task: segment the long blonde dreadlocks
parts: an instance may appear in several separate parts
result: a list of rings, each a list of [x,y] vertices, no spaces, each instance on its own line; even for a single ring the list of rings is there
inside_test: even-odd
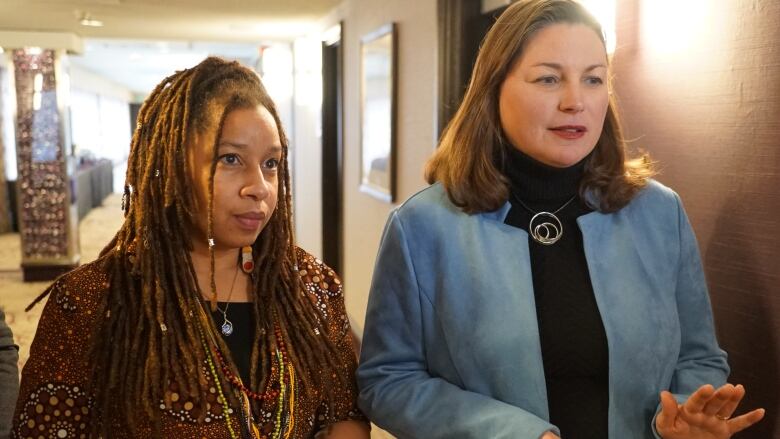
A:
[[[192,130],[216,129],[217,142],[226,115],[233,109],[263,106],[270,112],[277,124],[283,148],[276,211],[252,247],[255,260],[253,293],[256,328],[251,360],[251,388],[257,391],[265,388],[271,372],[270,352],[274,342],[273,324],[279,326],[291,362],[305,392],[318,391],[333,405],[332,385],[344,385],[346,378],[338,370],[334,345],[323,335],[327,331],[305,294],[297,266],[291,217],[290,179],[288,169],[288,143],[274,105],[256,74],[238,64],[211,57],[190,69],[178,72],[162,81],[145,101],[139,113],[128,162],[124,202],[125,221],[113,240],[101,253],[110,277],[109,293],[103,299],[106,318],[94,341],[91,352],[94,367],[92,392],[98,414],[115,411],[126,414],[126,427],[136,428],[135,414],[140,408],[157,423],[160,405],[171,382],[177,383],[180,393],[205,401],[208,392],[203,366],[207,354],[199,341],[197,308],[203,304],[189,252],[192,248],[190,229],[195,208],[195,201],[186,169],[186,150]],[[112,424],[101,421],[95,430],[105,437],[111,437]],[[214,165],[212,164],[208,197],[213,198]],[[228,352],[220,337],[215,337],[221,351]],[[209,201],[209,224],[211,229],[213,211]],[[212,287],[214,278],[212,253]],[[336,376],[336,382],[325,382]]]

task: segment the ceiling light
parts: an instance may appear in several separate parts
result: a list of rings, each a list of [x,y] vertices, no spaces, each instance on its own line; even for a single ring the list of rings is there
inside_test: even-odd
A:
[[[0,54],[3,54],[4,52],[4,50],[1,46],[0,48]]]
[[[42,91],[43,83],[43,77],[42,73],[37,73],[34,77],[34,91],[36,92],[40,92]]]
[[[82,16],[82,17],[79,22],[82,26],[95,27],[101,27],[103,26],[103,22],[99,20],[93,18],[90,14],[86,13]]]

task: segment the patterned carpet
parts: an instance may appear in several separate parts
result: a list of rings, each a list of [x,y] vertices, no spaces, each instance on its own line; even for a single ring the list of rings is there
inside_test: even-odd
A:
[[[14,334],[14,340],[20,347],[20,371],[29,355],[29,347],[32,341],[44,303],[39,304],[29,312],[24,313],[24,308],[46,289],[50,282],[23,282],[20,267],[21,261],[20,234],[1,234],[0,239],[0,305],[6,313],[6,320]],[[122,224],[123,216],[120,208],[121,196],[117,194],[112,194],[104,200],[103,205],[90,211],[80,224],[81,263],[86,263],[95,259],[105,244],[107,244]]]

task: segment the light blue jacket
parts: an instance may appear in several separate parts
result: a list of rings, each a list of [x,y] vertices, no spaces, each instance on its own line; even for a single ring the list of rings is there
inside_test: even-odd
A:
[[[359,370],[360,406],[373,422],[400,438],[448,439],[493,438],[537,439],[548,429],[560,434],[549,418],[526,231],[504,224],[510,203],[493,212],[466,215],[449,201],[442,186],[437,183],[415,195],[391,214],[383,234],[371,288]],[[725,353],[718,347],[708,295],[695,237],[677,194],[654,180],[624,208],[614,214],[590,213],[578,218],[591,280],[608,339],[609,357],[609,437],[613,439],[654,438],[652,420],[658,407],[660,390],[667,389],[682,399],[703,384],[723,385],[729,372]]]

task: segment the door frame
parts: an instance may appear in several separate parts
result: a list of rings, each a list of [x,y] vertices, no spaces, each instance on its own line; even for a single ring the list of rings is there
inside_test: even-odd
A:
[[[322,42],[322,75],[323,79],[322,112],[322,249],[323,261],[339,274],[343,267],[343,134],[343,112],[343,35],[344,23],[340,22],[336,35],[329,33],[330,39]]]

